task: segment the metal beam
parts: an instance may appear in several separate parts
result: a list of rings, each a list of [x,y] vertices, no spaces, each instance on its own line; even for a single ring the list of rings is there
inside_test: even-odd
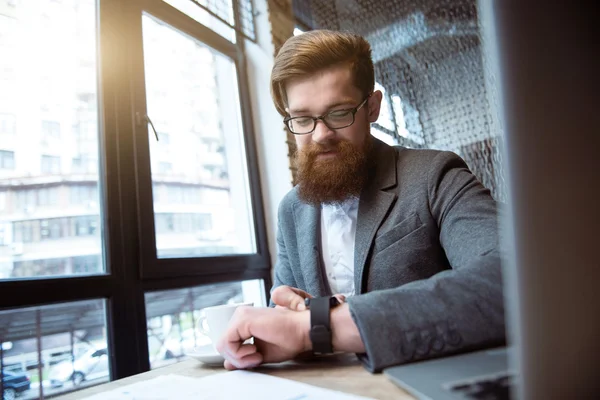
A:
[[[41,312],[39,308],[36,311],[36,330],[37,346],[38,360],[39,394],[39,399],[44,400],[43,387],[43,362],[42,358],[41,333]]]
[[[4,399],[4,356],[3,345],[4,341],[3,337],[0,336],[0,399]]]
[[[388,58],[399,55],[401,57],[407,53],[402,51],[408,49],[433,38],[442,37],[478,36],[479,32],[476,21],[429,23],[422,12],[418,12],[411,15],[404,19],[395,22],[366,35],[366,39],[370,42],[372,48],[373,62],[376,63]],[[415,60],[407,60],[408,65]],[[395,40],[388,40],[393,37]]]

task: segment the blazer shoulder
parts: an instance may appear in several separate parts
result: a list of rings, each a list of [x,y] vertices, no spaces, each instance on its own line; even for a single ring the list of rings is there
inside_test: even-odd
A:
[[[293,208],[294,204],[299,201],[297,193],[297,189],[298,188],[294,187],[286,194],[280,202],[278,209],[278,216],[280,221],[291,215]]]
[[[405,170],[412,170],[420,173],[427,172],[429,173],[454,167],[466,167],[466,163],[460,156],[453,152],[449,151],[429,149],[412,149],[401,147],[394,147],[397,153],[397,164]]]
[[[441,154],[458,156],[456,154],[449,151],[432,149],[418,149],[408,148],[400,146],[394,146],[393,148],[396,152],[399,160],[423,161],[424,162],[431,161],[437,157]]]

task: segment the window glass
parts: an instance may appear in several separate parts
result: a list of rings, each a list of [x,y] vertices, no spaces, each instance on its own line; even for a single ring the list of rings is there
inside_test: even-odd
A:
[[[107,343],[105,301],[101,300],[85,301],[19,309],[1,310],[0,315],[2,358],[4,380],[3,384],[4,392],[4,399],[29,399],[46,398],[59,394],[106,382],[110,379],[109,354]]]
[[[155,368],[181,360],[196,349],[212,346],[212,342],[198,326],[202,308],[220,305],[251,302],[256,306],[266,306],[263,280],[250,280],[248,281],[223,283],[173,290],[150,292],[145,295],[148,336],[149,350],[151,368]]]
[[[2,242],[0,249],[0,279],[101,273],[105,271],[102,252],[101,203],[99,198],[98,151],[97,34],[97,14],[95,0],[72,1],[19,1],[9,8],[0,6],[0,123],[0,223]],[[83,257],[87,260],[83,268],[77,260]]]
[[[144,14],[143,25],[147,104],[148,112],[159,135],[157,142],[149,125],[153,197],[157,253],[159,258],[190,257],[236,254],[250,254],[256,251],[254,225],[250,197],[235,64],[223,55],[150,16]]]

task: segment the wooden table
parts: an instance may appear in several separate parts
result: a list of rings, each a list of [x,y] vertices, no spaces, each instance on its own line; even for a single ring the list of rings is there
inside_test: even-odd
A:
[[[288,362],[281,364],[274,364],[262,366],[252,371],[301,382],[320,387],[382,400],[394,399],[405,400],[413,400],[414,398],[397,386],[392,383],[382,374],[371,374],[366,371],[354,355],[337,355],[313,360]],[[196,360],[186,360],[181,362],[119,380],[107,383],[58,397],[61,400],[75,400],[130,384],[150,379],[161,375],[174,374],[191,377],[202,377],[225,371],[221,368],[212,368],[204,366]]]

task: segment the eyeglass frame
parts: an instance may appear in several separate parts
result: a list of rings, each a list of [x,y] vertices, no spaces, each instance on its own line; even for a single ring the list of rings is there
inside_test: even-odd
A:
[[[284,118],[283,122],[292,134],[301,136],[311,134],[316,130],[318,120],[321,120],[325,126],[332,130],[341,129],[351,126],[355,123],[355,115],[366,103],[373,93],[369,93],[365,98],[360,104],[353,108],[347,109],[329,111],[329,112],[323,115],[317,117],[307,116],[301,116],[293,117],[289,116]],[[352,121],[350,124],[340,127],[333,128],[329,126],[325,120],[326,117],[333,113],[341,111],[347,111],[351,112],[352,116]],[[309,132],[303,133],[295,133],[290,127],[288,122],[296,118],[309,118],[313,120],[313,128]]]

